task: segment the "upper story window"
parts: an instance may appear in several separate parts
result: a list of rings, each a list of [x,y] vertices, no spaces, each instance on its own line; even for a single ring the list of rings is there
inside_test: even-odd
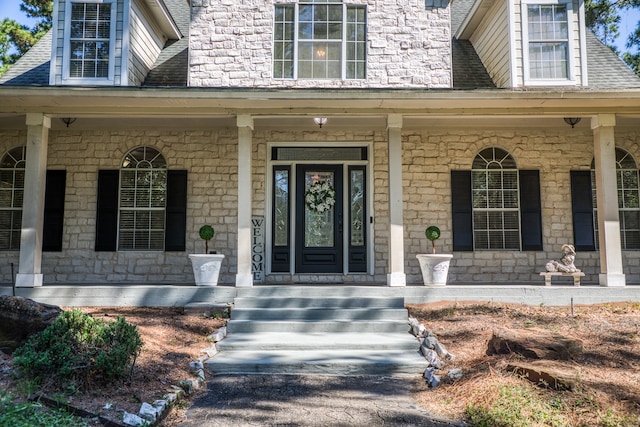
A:
[[[165,213],[167,197],[167,165],[165,159],[159,151],[150,147],[139,147],[130,151],[123,159],[120,172],[119,221],[119,231],[118,246],[119,250],[163,250],[165,239]]]
[[[338,0],[308,0],[293,4],[281,4],[275,6],[274,32],[274,77],[286,79],[364,79],[366,75],[366,6],[345,4]]]
[[[531,83],[550,84],[561,82],[565,83],[571,79],[570,72],[570,41],[569,36],[570,32],[568,4],[561,3],[559,4],[523,4],[523,12],[524,16],[523,25],[526,29],[523,35],[525,42],[524,50],[525,54],[525,74]]]
[[[113,79],[113,60],[115,29],[115,3],[107,0],[101,0],[88,2],[68,2],[68,21],[70,25],[65,28],[65,45],[67,49],[65,57],[66,75],[68,79],[78,79],[93,83],[100,80],[107,81]]]
[[[10,150],[4,155],[0,161],[0,250],[18,250],[20,245],[22,222],[22,212],[24,196],[24,186],[26,155],[26,146],[20,146]]]
[[[509,153],[502,149],[495,147],[491,147],[483,150],[477,155],[472,164],[472,187],[474,250],[520,249],[520,225],[518,172],[515,161]]]

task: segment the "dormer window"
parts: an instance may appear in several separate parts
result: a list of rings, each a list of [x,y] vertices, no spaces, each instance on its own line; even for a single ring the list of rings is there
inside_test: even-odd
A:
[[[347,4],[334,0],[310,0],[298,3],[276,5],[274,24],[274,77],[280,79],[364,79],[366,68],[366,7],[357,5]]]
[[[80,2],[68,1],[67,15],[70,25],[65,28],[65,80],[77,83],[85,83],[92,84],[109,83],[113,81],[113,54],[115,31],[114,19],[115,9],[115,2],[106,0],[102,1]]]
[[[567,84],[572,78],[570,72],[570,25],[568,9],[570,5],[563,3],[557,4],[523,4],[523,33],[525,45],[523,49],[524,55],[525,75],[528,83],[542,85]]]

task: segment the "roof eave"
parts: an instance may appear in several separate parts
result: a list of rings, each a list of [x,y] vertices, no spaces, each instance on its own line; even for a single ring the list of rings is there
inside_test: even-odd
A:
[[[29,87],[1,87],[0,92],[0,114],[42,113],[57,116],[69,114],[116,115],[155,115],[168,114],[177,116],[222,114],[289,115],[294,113],[353,114],[400,114],[419,115],[442,114],[471,115],[484,114],[507,115],[530,114],[569,114],[591,115],[607,113],[618,114],[640,114],[640,89],[589,91],[520,91],[504,89],[496,90],[411,90],[319,90],[208,88],[91,88]]]
[[[466,40],[470,38],[484,18],[489,9],[492,7],[496,0],[476,0],[473,4],[454,35],[458,39]]]

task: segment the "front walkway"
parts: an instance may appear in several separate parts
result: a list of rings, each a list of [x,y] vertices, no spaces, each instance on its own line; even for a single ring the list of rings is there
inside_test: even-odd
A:
[[[215,375],[207,383],[207,392],[200,395],[186,413],[186,421],[180,424],[181,427],[209,427],[261,425],[322,426],[412,426],[431,427],[462,426],[466,424],[435,419],[425,411],[420,409],[410,395],[412,385],[410,380],[393,378],[360,376],[355,377],[290,375]],[[415,381],[425,381],[418,376]]]

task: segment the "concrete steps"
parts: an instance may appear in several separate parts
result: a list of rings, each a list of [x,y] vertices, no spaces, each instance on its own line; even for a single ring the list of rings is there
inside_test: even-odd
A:
[[[428,364],[419,352],[419,342],[410,333],[403,298],[395,296],[388,288],[377,287],[283,286],[267,286],[268,287],[239,288],[227,327],[228,336],[216,344],[220,353],[206,362],[207,368],[216,373],[260,373],[405,376],[422,374]]]

